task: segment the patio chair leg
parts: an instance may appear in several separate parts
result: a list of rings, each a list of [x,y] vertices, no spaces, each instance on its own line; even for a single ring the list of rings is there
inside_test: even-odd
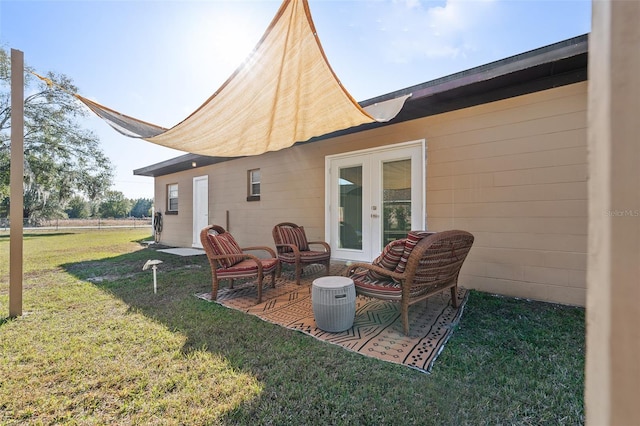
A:
[[[409,325],[408,312],[409,306],[403,306],[401,310],[402,323],[403,327],[404,334],[409,337]]]
[[[218,280],[214,278],[212,284],[211,300],[217,300],[217,294],[219,285]]]
[[[452,305],[454,308],[458,308],[459,302],[458,304],[457,291],[457,286],[453,286],[455,287],[451,287],[451,295]]]
[[[302,273],[303,270],[301,266],[299,264],[297,265],[296,266],[296,284],[299,285],[300,285],[300,277]]]
[[[257,284],[258,286],[257,290],[258,294],[258,299],[257,304],[260,304],[262,301],[262,289],[263,283],[262,285],[263,279],[263,277],[259,275]]]

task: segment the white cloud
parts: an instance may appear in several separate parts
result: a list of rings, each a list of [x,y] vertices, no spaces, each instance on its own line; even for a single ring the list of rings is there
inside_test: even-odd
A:
[[[403,0],[385,3],[378,19],[378,29],[383,39],[380,46],[386,61],[394,63],[408,63],[417,58],[450,58],[463,57],[469,52],[475,50],[479,39],[478,35],[484,31],[490,31],[492,23],[496,17],[497,2],[477,0],[448,0],[437,6],[432,2],[416,0]]]

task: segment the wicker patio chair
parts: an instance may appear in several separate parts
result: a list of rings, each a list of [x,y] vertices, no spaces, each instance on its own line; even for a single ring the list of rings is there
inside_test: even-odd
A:
[[[209,261],[212,275],[212,285],[211,300],[216,300],[219,287],[219,280],[230,279],[229,287],[233,289],[233,279],[238,278],[246,278],[257,277],[258,304],[262,302],[263,277],[271,273],[272,287],[275,287],[275,277],[279,262],[273,249],[265,246],[260,246],[240,248],[233,236],[222,227],[217,225],[209,225],[201,230],[200,239]],[[254,255],[246,253],[248,251],[263,251],[269,254],[269,258],[259,258]]]
[[[381,254],[372,264],[356,263],[349,266],[345,275],[353,279],[357,294],[384,300],[399,301],[404,334],[409,335],[409,306],[427,299],[431,296],[447,289],[451,291],[452,306],[458,308],[457,289],[458,274],[474,242],[474,236],[466,231],[455,230],[434,233],[425,231],[411,231],[405,239],[393,241],[387,245]]]
[[[295,271],[296,283],[300,285],[300,277],[303,272],[304,265],[317,264],[321,264],[325,266],[325,274],[329,275],[331,252],[329,244],[323,241],[307,241],[306,235],[303,227],[290,222],[283,222],[274,226],[272,233],[276,248],[278,257],[281,263],[291,264],[295,265]],[[322,247],[318,250],[310,250],[313,245]],[[277,274],[280,275],[280,269]]]

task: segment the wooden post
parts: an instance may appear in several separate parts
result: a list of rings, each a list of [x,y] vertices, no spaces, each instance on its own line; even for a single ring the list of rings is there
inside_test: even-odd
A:
[[[589,170],[589,251],[587,273],[587,319],[585,401],[586,424],[590,426],[611,425],[640,425],[639,395],[640,391],[640,329],[637,324],[640,316],[640,196],[638,187],[640,182],[640,146],[638,139],[640,132],[640,47],[640,1],[601,1],[593,0],[592,5],[592,31],[589,38],[589,123],[588,134]]]
[[[11,48],[11,126],[10,169],[10,277],[9,300],[9,317],[13,318],[22,315],[23,265],[23,210],[24,140],[24,61],[23,52]]]

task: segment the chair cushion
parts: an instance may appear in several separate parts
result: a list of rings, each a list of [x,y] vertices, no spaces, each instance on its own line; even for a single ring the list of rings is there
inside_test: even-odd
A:
[[[241,249],[231,234],[227,232],[226,233],[214,235],[209,233],[208,238],[211,243],[215,255],[239,255],[217,260],[222,268],[228,268],[244,260],[245,258]]]
[[[372,263],[372,265],[378,266],[390,271],[394,271],[396,268],[404,252],[406,239],[398,239],[400,240],[395,240],[386,245],[382,252]],[[369,277],[374,280],[388,280],[389,277],[371,270],[368,273]]]
[[[306,251],[300,251],[300,262],[309,264],[319,262],[317,263],[323,262],[330,258],[330,253],[322,251],[313,251],[310,250]],[[294,253],[291,251],[287,252],[278,254],[280,260],[286,263],[295,263],[296,259]]]
[[[308,251],[309,247],[304,229],[305,228],[301,226],[296,228],[292,227],[279,227],[278,229],[281,239],[282,244],[291,244],[297,246],[300,251]],[[286,247],[281,250],[287,252],[291,252],[292,248]]]
[[[354,281],[355,288],[357,293],[362,295],[389,300],[400,300],[402,296],[402,290],[400,284],[387,278],[387,280],[371,278],[368,271],[359,271],[349,277]]]
[[[357,294],[386,300],[396,300],[398,301],[402,299],[402,284],[388,278],[386,280],[372,279],[369,275],[367,271],[360,271],[350,276],[354,283]],[[410,296],[411,298],[420,296],[430,290],[430,287],[426,286],[414,286],[410,291]]]
[[[404,273],[407,263],[409,257],[412,251],[420,240],[429,236],[436,233],[432,231],[410,231],[407,236],[402,256],[395,269],[395,272],[400,273]]]
[[[216,273],[219,278],[235,278],[246,277],[253,274],[256,275],[258,270],[256,262],[252,259],[246,259],[230,267],[223,270],[217,270]],[[259,259],[263,267],[263,275],[266,275],[274,271],[278,263],[277,259],[273,258],[269,258],[267,259]]]

